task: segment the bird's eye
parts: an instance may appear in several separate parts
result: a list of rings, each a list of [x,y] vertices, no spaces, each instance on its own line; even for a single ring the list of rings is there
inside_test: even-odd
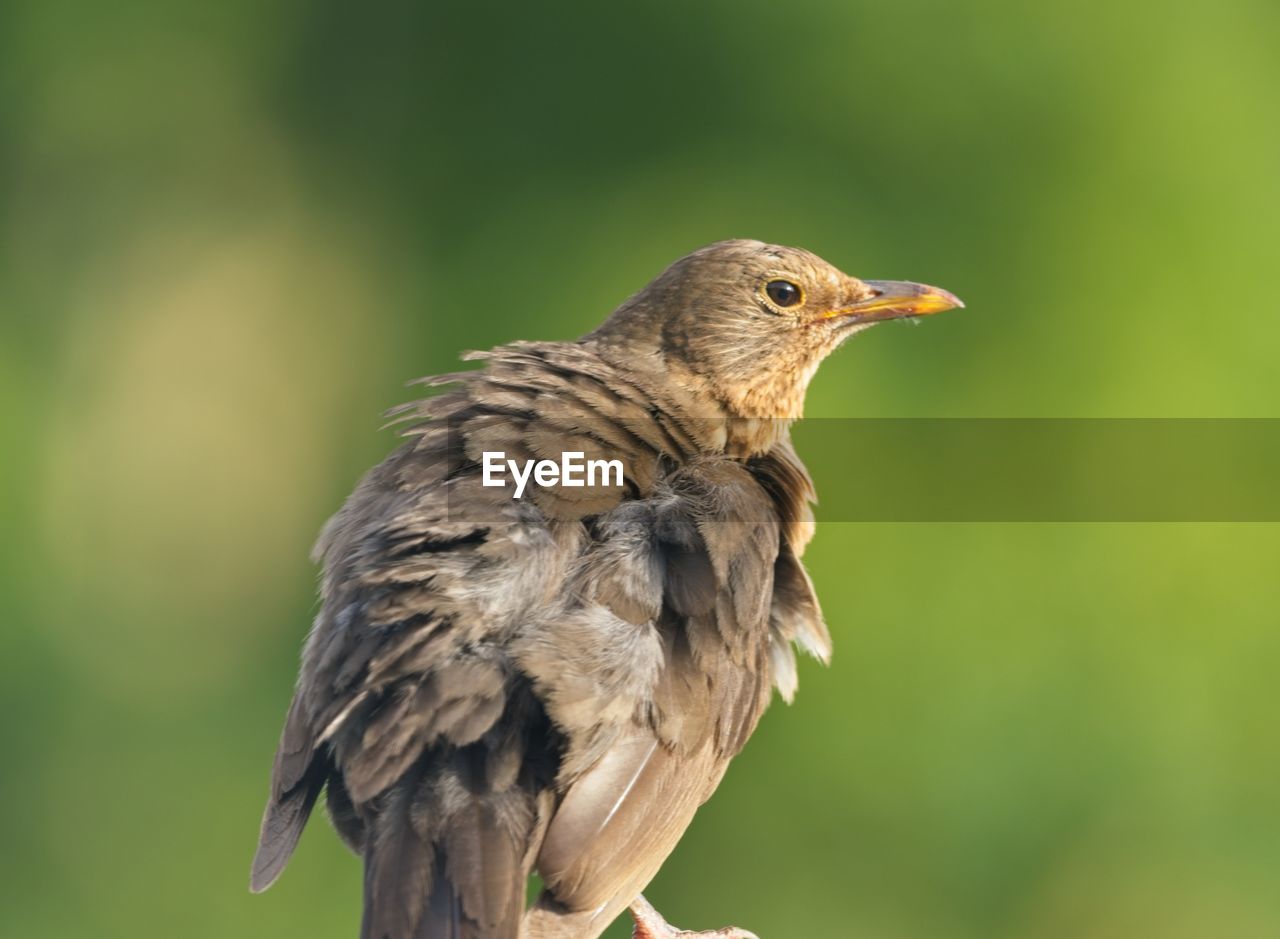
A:
[[[778,307],[790,307],[799,304],[802,299],[801,289],[795,284],[787,280],[775,279],[767,283],[765,287],[766,296]]]

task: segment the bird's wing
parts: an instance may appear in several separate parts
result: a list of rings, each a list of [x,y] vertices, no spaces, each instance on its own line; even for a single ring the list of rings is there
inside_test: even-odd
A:
[[[318,550],[325,562],[322,608],[304,651],[301,674],[278,753],[251,885],[262,890],[282,871],[320,788],[328,781],[331,813],[341,834],[365,859],[365,937],[411,937],[429,925],[433,935],[476,937],[513,935],[523,905],[529,843],[536,840],[555,773],[554,759],[543,752],[555,739],[540,705],[509,659],[504,638],[550,592],[563,585],[567,560],[576,554],[569,525],[562,541],[533,506],[496,498],[473,473],[453,475],[464,460],[446,426],[403,448],[371,473],[322,535]]]
[[[461,388],[392,412],[415,440],[372,471],[326,529],[317,548],[324,561],[323,605],[305,649],[299,683],[281,740],[251,885],[262,890],[282,871],[321,788],[327,784],[330,815],[346,842],[365,855],[365,936],[399,938],[424,930],[439,938],[513,935],[527,874],[547,820],[562,742],[528,680],[510,660],[512,634],[572,599],[568,567],[580,553],[584,518],[606,512],[650,478],[654,449],[680,444],[682,431],[651,420],[652,402],[633,384],[602,380],[599,360],[574,344],[517,344],[494,352],[485,370],[426,380],[428,384],[461,383]],[[486,450],[519,460],[550,455],[572,441],[586,451],[623,447],[649,451],[650,457],[630,465],[628,487],[605,486],[512,502],[510,493],[481,489],[477,465]]]
[[[671,479],[670,491],[644,503],[626,504],[596,526],[597,546],[579,581],[597,645],[575,656],[571,647],[520,658],[571,743],[560,770],[564,795],[552,818],[538,858],[538,868],[554,901],[570,911],[595,910],[609,918],[633,898],[655,873],[753,729],[770,695],[769,626],[774,573],[781,537],[778,511],[769,495],[744,466],[727,460],[692,466]],[[591,686],[588,677],[602,675],[601,660],[615,656],[643,688]],[[629,636],[631,651],[621,656],[623,642],[613,636]],[[610,703],[611,708],[587,707],[588,700]]]

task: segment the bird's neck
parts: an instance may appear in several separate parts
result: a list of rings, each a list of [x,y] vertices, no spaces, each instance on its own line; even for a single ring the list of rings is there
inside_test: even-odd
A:
[[[801,416],[805,386],[811,374],[790,376],[759,376],[760,381],[715,382],[693,370],[680,357],[671,355],[660,343],[645,344],[632,338],[624,345],[613,345],[598,335],[583,340],[601,360],[644,389],[657,407],[690,428],[702,452],[744,459],[763,454],[788,438],[790,426]]]

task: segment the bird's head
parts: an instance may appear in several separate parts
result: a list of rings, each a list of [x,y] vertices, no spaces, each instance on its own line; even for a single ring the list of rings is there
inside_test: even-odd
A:
[[[853,334],[885,320],[925,316],[964,305],[946,290],[909,282],[862,280],[846,274],[809,251],[745,239],[714,243],[676,261],[646,287],[623,304],[591,338],[630,357],[637,367],[652,361],[675,379],[696,383],[735,418],[799,418],[805,390],[822,359]]]

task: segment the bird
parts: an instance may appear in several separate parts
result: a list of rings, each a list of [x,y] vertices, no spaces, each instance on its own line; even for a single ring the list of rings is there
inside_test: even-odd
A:
[[[630,906],[638,939],[753,936],[745,930],[681,931],[669,925],[641,895],[748,739],[776,691],[789,703],[797,688],[797,648],[826,663],[832,642],[801,555],[814,533],[814,486],[790,438],[819,362],[850,337],[882,321],[918,318],[964,305],[946,290],[910,282],[858,280],[804,249],[733,239],[709,245],[677,260],[576,342],[518,341],[462,357],[480,366],[419,380],[434,391],[389,412],[405,441],[363,478],[320,535],[312,558],[322,567],[319,610],[304,644],[295,690],[281,733],[251,876],[252,891],[267,889],[285,867],[322,792],[337,835],[364,861],[361,939],[595,939]],[[534,873],[543,886],[531,905],[525,899]],[[512,476],[530,482],[517,497]]]

